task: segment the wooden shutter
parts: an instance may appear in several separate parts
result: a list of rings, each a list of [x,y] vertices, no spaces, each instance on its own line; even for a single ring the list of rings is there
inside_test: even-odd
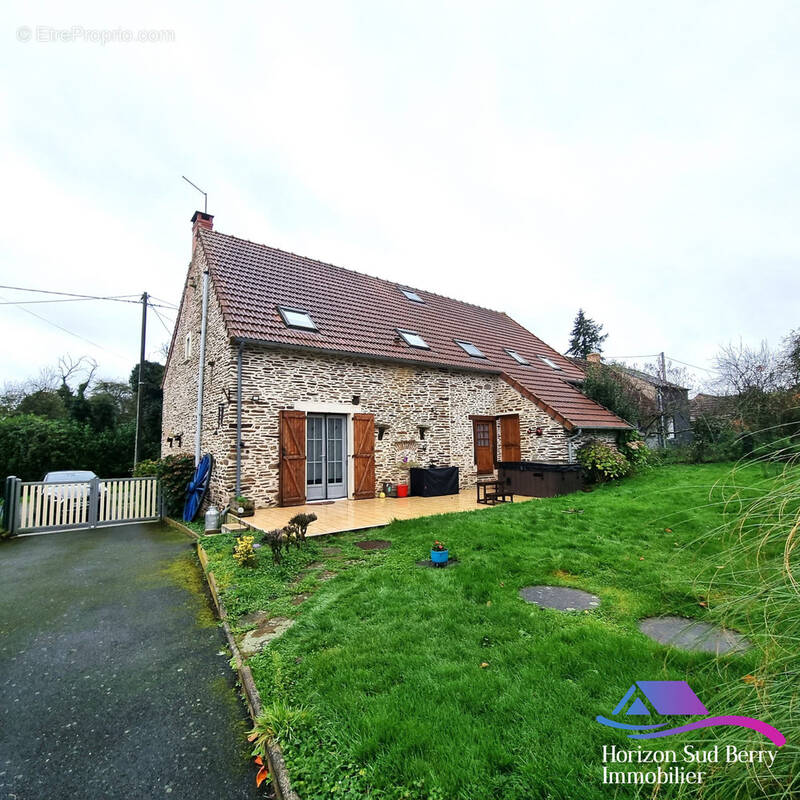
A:
[[[353,414],[354,449],[354,487],[353,498],[358,499],[374,498],[375,494],[375,465],[374,442],[374,416],[370,414]]]
[[[280,457],[279,466],[279,505],[284,506],[303,505],[306,501],[305,482],[306,460],[305,412],[291,410],[280,411],[279,438]]]
[[[520,431],[520,422],[519,415],[508,415],[501,417],[501,435],[502,461],[506,461],[513,462],[521,460]]]

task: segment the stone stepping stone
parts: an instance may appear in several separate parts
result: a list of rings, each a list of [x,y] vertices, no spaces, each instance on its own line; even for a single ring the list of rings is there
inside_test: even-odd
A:
[[[342,554],[342,549],[337,546],[328,546],[322,548],[322,551],[325,556],[334,556]]]
[[[443,569],[457,566],[459,562],[457,559],[449,558],[447,562],[444,564],[435,563],[429,559],[425,560],[417,561],[415,565],[422,567],[426,567],[438,569]]]
[[[295,606],[299,605],[306,601],[311,595],[306,593],[301,593],[294,596],[291,601],[291,604]]]
[[[381,550],[388,549],[391,545],[391,541],[383,540],[366,540],[364,541],[356,542],[354,545],[362,550]]]
[[[592,610],[600,605],[600,598],[585,591],[559,586],[540,585],[521,588],[519,594],[525,601],[543,607],[563,611],[583,611]]]
[[[245,657],[249,657],[259,652],[267,643],[280,636],[294,624],[295,620],[281,617],[276,617],[262,621],[257,628],[246,633],[241,639],[239,643],[240,650]]]
[[[743,652],[751,646],[750,641],[743,636],[730,630],[706,622],[675,616],[645,618],[639,622],[639,630],[652,639],[662,644],[669,645],[688,651],[713,653],[718,655]]]

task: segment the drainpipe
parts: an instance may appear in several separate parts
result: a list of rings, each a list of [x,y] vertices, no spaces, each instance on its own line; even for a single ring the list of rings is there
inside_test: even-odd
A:
[[[237,359],[237,406],[236,429],[236,462],[235,485],[235,493],[237,497],[241,494],[241,453],[242,435],[241,431],[242,427],[242,359],[243,345],[240,341],[238,348]]]
[[[209,273],[207,269],[203,271],[202,298],[201,329],[198,374],[198,385],[196,415],[195,450],[195,467],[199,464],[201,457],[202,429],[203,415],[204,373],[206,346],[207,316],[208,308],[209,280]]]
[[[569,463],[575,463],[575,440],[581,436],[583,432],[581,428],[578,428],[573,436],[567,437],[568,453],[568,457]]]

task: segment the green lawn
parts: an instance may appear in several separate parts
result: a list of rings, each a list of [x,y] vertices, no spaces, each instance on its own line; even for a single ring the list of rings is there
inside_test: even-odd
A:
[[[399,522],[374,532],[325,537],[289,554],[280,567],[273,566],[266,547],[256,568],[237,568],[231,557],[233,536],[203,539],[231,618],[256,610],[298,618],[295,626],[249,662],[266,705],[273,707],[293,785],[304,800],[323,797],[416,798],[600,798],[637,796],[631,787],[607,787],[600,783],[602,745],[636,749],[638,743],[593,721],[597,714],[609,714],[633,680],[687,679],[712,713],[740,713],[735,707],[715,708],[715,695],[758,691],[745,677],[758,669],[760,652],[718,659],[662,647],[638,633],[637,619],[671,613],[706,620],[745,587],[717,576],[739,573],[738,556],[717,528],[724,520],[724,491],[715,484],[729,474],[730,465],[665,466],[626,481],[585,493],[474,512]],[[520,587],[539,583],[569,585],[600,595],[602,606],[589,613],[560,613],[525,604],[518,595]],[[435,570],[416,567],[436,538],[446,543],[460,562],[454,569]],[[755,596],[732,613],[742,630],[764,599]],[[367,537],[392,540],[390,550],[363,552],[352,544]],[[764,477],[762,468],[740,470],[736,481],[755,484]],[[693,733],[692,743],[712,745],[720,734],[709,730]],[[762,740],[743,732],[736,741],[758,749]],[[682,748],[675,737],[646,746]],[[669,787],[662,787],[659,797],[676,796]],[[297,606],[291,601],[299,594],[311,595]]]

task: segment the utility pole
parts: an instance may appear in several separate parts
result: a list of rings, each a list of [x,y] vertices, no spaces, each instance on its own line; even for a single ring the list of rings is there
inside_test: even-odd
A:
[[[667,441],[664,408],[664,391],[666,380],[665,355],[663,351],[659,353],[659,375],[663,384],[658,387],[658,392],[659,432],[660,446],[665,449]]]
[[[146,331],[147,315],[148,293],[144,292],[141,297],[142,307],[140,356],[138,376],[136,407],[135,441],[134,448],[134,470],[139,460],[139,447],[141,422],[142,388],[144,384],[144,368],[146,352]]]

